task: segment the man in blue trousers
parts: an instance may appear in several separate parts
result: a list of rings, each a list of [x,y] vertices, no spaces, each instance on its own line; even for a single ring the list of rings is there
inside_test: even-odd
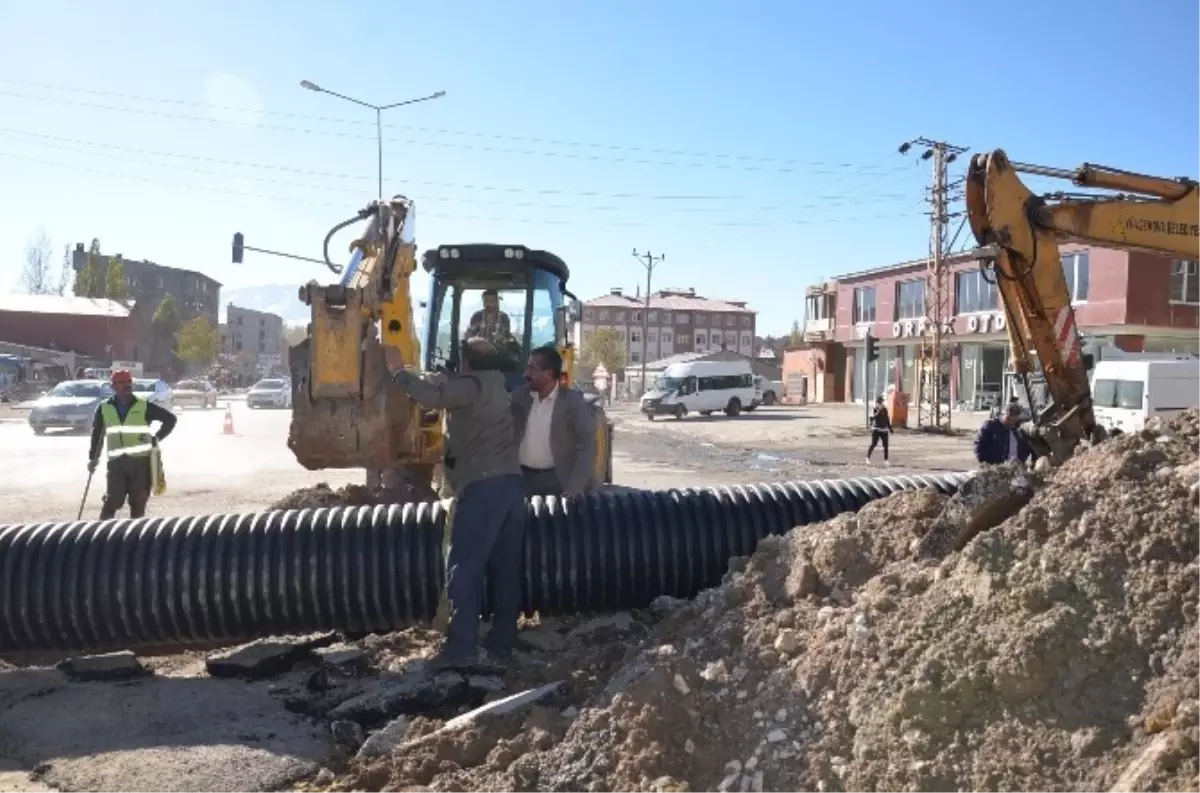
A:
[[[496,367],[496,349],[488,340],[473,338],[464,342],[460,372],[424,378],[406,370],[399,350],[386,348],[387,365],[395,383],[417,403],[429,409],[446,410],[445,475],[455,495],[446,584],[450,613],[446,640],[432,667],[438,669],[494,668],[507,662],[515,645],[520,605],[520,573],[526,522],[524,483],[508,393],[503,375]],[[476,649],[486,575],[492,579],[494,619],[482,653]]]

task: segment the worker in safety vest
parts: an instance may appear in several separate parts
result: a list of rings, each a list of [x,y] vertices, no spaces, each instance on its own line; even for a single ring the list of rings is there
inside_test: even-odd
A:
[[[107,436],[107,484],[100,519],[112,519],[128,498],[132,519],[144,516],[152,485],[151,450],[174,430],[178,418],[172,412],[138,397],[133,393],[133,378],[128,370],[117,370],[112,373],[111,380],[115,395],[98,406],[94,417],[88,465],[89,473],[94,471]],[[157,421],[160,425],[157,433],[151,434],[150,423]]]

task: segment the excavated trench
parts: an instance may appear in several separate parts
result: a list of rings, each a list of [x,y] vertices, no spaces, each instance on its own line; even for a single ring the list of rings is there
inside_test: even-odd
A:
[[[0,526],[0,651],[65,649],[99,650],[145,646],[204,644],[326,629],[358,632],[391,630],[435,618],[444,570],[442,542],[446,510],[437,502],[203,516]],[[527,614],[558,615],[645,607],[662,594],[686,599],[719,582],[731,558],[750,555],[762,538],[828,519],[895,492],[930,487],[951,494],[971,475],[960,474],[764,484],[744,487],[599,493],[567,505],[552,499],[531,498],[523,577],[523,609]]]

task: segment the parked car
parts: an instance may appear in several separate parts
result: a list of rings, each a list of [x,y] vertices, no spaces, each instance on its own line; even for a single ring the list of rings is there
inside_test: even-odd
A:
[[[290,384],[286,380],[278,378],[263,379],[253,385],[247,393],[247,405],[251,408],[271,407],[276,408],[290,408],[292,404],[292,394]]]
[[[174,410],[174,396],[171,388],[162,379],[148,379],[136,378],[133,382],[133,390],[135,395],[148,401],[156,404],[166,410]]]
[[[176,384],[173,390],[175,404],[181,407],[200,407],[204,409],[216,408],[217,404],[218,392],[211,382],[202,379],[182,381]]]
[[[61,382],[36,401],[30,409],[28,422],[36,435],[42,435],[50,428],[62,428],[80,431],[91,429],[97,406],[114,393],[110,383],[98,380],[75,380]]]

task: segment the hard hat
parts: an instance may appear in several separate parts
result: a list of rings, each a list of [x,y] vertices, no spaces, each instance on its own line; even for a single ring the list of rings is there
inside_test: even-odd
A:
[[[110,377],[110,381],[115,385],[118,381],[127,380],[132,380],[132,374],[129,370],[123,369],[118,370],[114,370]]]

